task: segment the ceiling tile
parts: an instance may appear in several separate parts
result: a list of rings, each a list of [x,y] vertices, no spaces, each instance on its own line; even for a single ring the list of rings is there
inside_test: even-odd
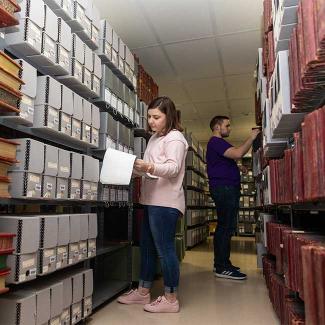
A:
[[[149,48],[138,49],[134,51],[139,58],[140,62],[144,67],[144,68],[155,80],[158,76],[162,77],[175,80],[175,74],[172,69],[161,48],[159,47],[151,47]]]
[[[254,98],[249,98],[251,99],[244,99],[232,100],[230,101],[231,115],[233,117],[237,116],[239,117],[243,115],[252,114],[254,114],[255,110]]]
[[[164,46],[168,55],[176,70],[178,75],[182,80],[189,79],[195,79],[221,76],[222,72],[218,58],[218,54],[214,37],[209,39],[204,39],[187,42],[183,42]]]
[[[263,1],[261,0],[214,0],[213,5],[214,10],[216,19],[217,30],[218,34],[222,34],[236,32],[244,30],[255,29],[261,29],[262,16],[263,12]]]
[[[201,119],[208,119],[209,123],[211,118],[216,115],[227,115],[230,113],[229,112],[226,101],[213,101],[209,102],[201,102],[195,103],[195,106],[199,115]]]
[[[184,82],[185,87],[187,90],[193,102],[199,102],[210,101],[225,100],[225,94],[223,82],[222,78],[212,78],[210,79],[205,79],[193,80]]]
[[[229,99],[239,99],[252,98],[254,95],[254,89],[256,87],[256,83],[254,88],[254,85],[253,73],[249,73],[251,74],[238,75],[230,76],[226,76],[226,82],[228,94]]]
[[[174,103],[179,105],[182,104],[186,103],[190,100],[189,99],[184,89],[182,84],[177,82],[169,82],[165,83],[159,83],[159,94],[163,96],[167,96],[171,98],[174,102]]]
[[[142,6],[146,12],[146,16],[149,18],[157,33],[161,42],[163,43],[176,41],[180,40],[204,37],[213,35],[212,26],[210,22],[208,0],[203,0],[199,1],[195,0],[163,0],[165,1],[157,0],[141,0]]]
[[[106,18],[117,33],[131,49],[134,48],[158,44],[154,34],[145,20],[136,1],[134,0],[125,0],[121,1],[117,0],[94,0],[94,3],[99,10],[102,19]]]
[[[255,68],[257,50],[261,45],[261,31],[252,31],[254,32],[249,32],[226,36],[221,37],[218,39],[223,62],[224,66],[225,74],[245,74],[252,73]]]

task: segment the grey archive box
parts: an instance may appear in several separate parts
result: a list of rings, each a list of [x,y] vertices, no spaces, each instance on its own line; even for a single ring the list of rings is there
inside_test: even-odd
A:
[[[39,239],[38,235],[40,232],[40,221],[38,217],[30,216],[4,216],[6,215],[0,217],[0,232],[10,233],[14,233],[16,235],[13,239],[13,247],[15,250],[14,254],[21,254],[34,253],[38,251],[39,245]]]
[[[71,136],[76,139],[81,140],[81,139],[82,129],[81,131],[82,126],[81,121],[77,119],[73,118],[71,120]]]
[[[81,137],[82,141],[89,143],[91,143],[91,126],[88,124],[84,122],[82,122],[81,125],[81,130],[82,128],[81,135],[82,135]]]
[[[83,295],[83,272],[79,272],[74,274],[73,274],[71,278],[72,280],[72,304],[74,304],[82,301]]]
[[[29,171],[35,173],[43,173],[44,169],[44,154],[45,150],[44,148],[44,144],[40,142],[30,138],[23,138],[19,139],[14,139],[14,141],[19,143],[16,153],[16,159],[20,162],[10,167],[10,171],[24,171],[22,170]]]
[[[93,72],[94,68],[93,53],[93,52],[86,44],[85,49],[85,60],[84,64],[87,69],[91,72]]]
[[[53,176],[42,175],[42,196],[43,198],[54,199],[56,198],[56,178],[57,177]]]
[[[56,271],[56,248],[58,241],[58,216],[40,216],[40,248],[38,252],[38,274],[42,275]]]
[[[65,268],[68,264],[69,243],[70,239],[70,224],[69,215],[58,215],[58,240],[56,265],[56,269]]]
[[[69,189],[69,181],[67,178],[61,177],[57,177],[56,180],[56,198],[59,199],[68,199]]]
[[[71,162],[70,160],[71,152],[68,151],[63,149],[58,149],[58,177],[61,177],[66,178],[70,177],[71,171]]]
[[[81,198],[81,181],[82,180],[78,179],[69,178],[68,185],[69,189],[68,196],[69,199],[78,200]]]
[[[61,108],[62,112],[67,113],[65,114],[70,115],[72,116],[74,112],[73,101],[73,91],[64,85],[61,84]]]
[[[54,108],[59,109],[60,109],[61,105],[61,84],[53,78],[49,76],[38,76],[37,79],[37,93],[36,98],[35,105],[40,105],[47,104]]]
[[[92,200],[92,182],[84,180],[82,180],[81,183],[81,196],[82,200]]]
[[[36,95],[37,81],[37,70],[31,65],[24,60],[22,59],[17,59],[19,60],[15,60],[22,68],[20,76],[21,79],[24,80],[25,85],[24,83],[21,87],[21,92],[25,95],[33,99],[35,99]]]
[[[75,93],[73,93],[73,117],[78,120],[81,121],[83,120],[83,98],[77,94]]]
[[[50,291],[50,324],[60,324],[61,320],[61,315],[63,311],[63,295],[64,291],[63,290],[63,283],[61,280],[60,282],[56,282],[52,283],[49,287]]]
[[[37,273],[37,252],[32,253],[24,254],[12,254],[7,257],[7,265],[11,270],[10,274],[6,277],[6,283],[10,284],[12,283],[16,284],[21,283],[28,281],[35,280]]]
[[[70,153],[71,165],[71,178],[74,179],[81,179],[83,174],[82,168],[83,164],[83,155],[78,153],[72,152]]]
[[[13,171],[8,173],[8,175],[11,179],[11,182],[9,186],[9,192],[13,198],[41,198],[42,194],[42,175],[40,174],[33,173],[26,171]]]
[[[83,65],[85,62],[85,44],[76,34],[72,34],[72,57],[76,59],[79,63]]]
[[[45,11],[44,30],[45,33],[55,41],[59,40],[58,39],[58,18],[57,16],[49,6],[45,5],[44,7]]]
[[[97,214],[93,213],[89,213],[91,214],[88,214],[88,258],[92,257],[96,255],[96,240],[98,232],[97,223]]]
[[[59,111],[55,108],[54,108],[49,105],[36,105],[34,111],[34,116],[33,127],[36,128],[44,128],[49,129],[55,131],[59,131]]]
[[[5,324],[26,325],[35,324],[36,306],[36,297],[35,293],[21,291],[11,292],[5,295],[0,295],[0,323]]]
[[[59,113],[59,132],[60,132],[68,136],[71,136],[72,134],[72,120],[71,115],[67,114],[60,110]]]
[[[21,291],[28,293],[35,294],[36,298],[36,304],[35,323],[32,324],[40,325],[47,324],[50,320],[50,289],[48,286],[39,283],[39,284],[28,285],[28,286]]]
[[[94,270],[90,269],[83,272],[83,289],[84,287],[83,293],[83,297],[82,316],[84,318],[88,317],[92,312],[92,304],[93,284],[93,271]]]
[[[76,214],[72,214],[69,216],[70,226],[69,228],[70,232],[69,255],[69,259],[68,263],[69,265],[77,263],[79,260],[79,251],[80,231],[80,215]]]
[[[74,7],[73,4],[73,0],[46,0],[43,2],[46,2],[49,6],[53,6],[53,9],[57,15],[64,18],[64,20],[68,21],[72,19],[73,17],[73,11]]]
[[[67,50],[66,51],[70,52],[72,48],[72,38],[71,29],[70,27],[63,18],[59,17],[58,20],[58,41],[63,48]]]
[[[9,33],[5,35],[5,42],[9,48],[20,53],[25,57],[31,55],[38,55],[41,53],[42,45],[42,29],[29,18],[19,19],[19,32]]]
[[[90,102],[84,99],[83,100],[83,122],[89,125],[93,124],[92,123],[92,110],[91,108],[92,106]]]
[[[45,156],[44,171],[44,175],[53,176],[57,176],[58,172],[59,148],[46,144],[45,145],[45,153],[44,158]]]
[[[62,279],[63,285],[63,311],[61,315],[61,324],[64,325],[70,325],[71,319],[71,312],[70,308],[72,304],[72,281],[71,276],[66,276],[66,277]]]
[[[99,180],[99,160],[89,156],[85,155],[83,155],[83,171],[82,178],[85,180],[92,182],[98,182]]]
[[[87,247],[88,233],[88,214],[80,214],[80,232],[79,251],[79,260],[82,260],[87,259],[88,255]]]
[[[36,24],[41,28],[44,28],[45,14],[44,2],[41,0],[24,0],[20,2],[21,11],[17,13],[19,19],[28,18],[29,18]]]

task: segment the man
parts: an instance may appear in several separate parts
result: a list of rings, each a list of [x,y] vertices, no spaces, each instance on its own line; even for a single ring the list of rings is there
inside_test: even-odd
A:
[[[210,192],[216,206],[218,219],[218,225],[214,235],[214,270],[217,277],[239,280],[246,280],[246,274],[239,272],[240,268],[232,265],[230,260],[231,238],[236,231],[237,217],[239,205],[240,191],[240,172],[236,160],[242,158],[249,150],[260,131],[256,129],[252,130],[251,136],[239,147],[234,147],[223,139],[229,136],[230,132],[230,119],[226,116],[215,116],[209,124],[213,134],[207,145],[207,151],[206,155]],[[248,171],[243,168],[244,173]]]

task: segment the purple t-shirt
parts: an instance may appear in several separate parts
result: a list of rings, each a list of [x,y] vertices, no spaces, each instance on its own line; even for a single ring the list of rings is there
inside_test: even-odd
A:
[[[235,160],[228,158],[224,157],[223,153],[233,145],[230,144],[222,138],[219,138],[214,136],[210,138],[207,147],[206,159],[207,161],[207,171],[209,180],[209,184],[210,188],[214,188],[221,185],[224,186],[240,186],[240,172]]]

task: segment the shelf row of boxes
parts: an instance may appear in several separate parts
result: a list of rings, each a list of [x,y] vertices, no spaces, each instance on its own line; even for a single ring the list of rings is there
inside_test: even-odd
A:
[[[93,278],[93,269],[84,269],[86,270],[71,271],[64,274],[49,278],[40,280],[34,283],[16,291],[0,297],[0,324],[17,324],[21,325],[40,324],[75,324],[89,316],[92,312]]]
[[[16,158],[19,162],[9,168],[9,175],[12,180],[8,190],[13,198],[21,198],[25,197],[32,198],[65,199],[70,199],[97,200],[97,192],[99,177],[99,161],[89,156],[80,154],[62,149],[28,138],[14,139],[19,144]]]
[[[241,208],[251,208],[255,207],[255,197],[253,196],[241,196],[239,202],[240,209]]]
[[[188,229],[187,232],[187,247],[192,247],[196,245],[206,239],[208,234],[208,227],[205,225],[192,229]]]
[[[241,183],[241,194],[244,195],[255,195],[256,192],[255,185],[252,181],[252,183]]]
[[[238,222],[255,222],[255,211],[253,210],[239,210],[238,215]]]
[[[187,190],[186,193],[186,206],[200,206],[204,207],[209,206],[213,206],[213,202],[210,200],[210,196],[204,193],[192,190]]]
[[[253,235],[255,234],[256,224],[252,223],[238,223],[238,234],[241,235]]]
[[[96,255],[97,219],[97,214],[72,214],[68,215],[57,215],[13,216],[2,215],[0,219],[0,231],[5,232],[11,232],[16,235],[14,242],[14,254],[8,257],[8,265],[11,269],[11,274],[5,279],[8,284],[13,283],[17,284],[33,280],[38,276],[42,276],[92,257]]]
[[[192,226],[205,223],[207,221],[208,217],[208,211],[204,210],[187,210],[186,213],[187,222],[187,226]]]
[[[122,186],[103,185],[102,187],[100,200],[107,202],[112,202],[112,203],[116,202],[118,203],[125,202],[123,203],[129,202],[130,194],[130,189],[123,186]]]
[[[202,190],[208,190],[208,184],[207,179],[196,173],[195,171],[191,170],[186,170],[185,180],[186,186],[192,186]]]
[[[194,169],[195,170],[199,171],[199,172],[207,177],[206,166],[206,164],[201,160],[197,154],[192,151],[188,151],[186,159],[186,167],[189,167]]]

